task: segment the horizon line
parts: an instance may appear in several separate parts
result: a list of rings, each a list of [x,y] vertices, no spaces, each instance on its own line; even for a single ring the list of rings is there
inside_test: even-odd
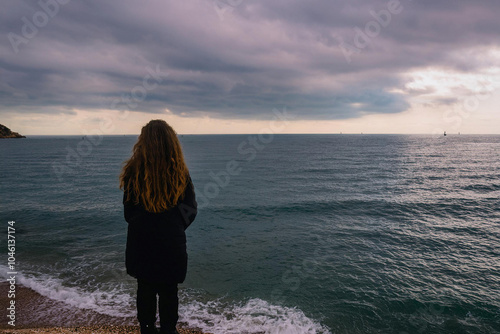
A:
[[[271,135],[269,134],[276,135],[422,135],[445,136],[441,133],[381,133],[349,132],[345,133],[341,132],[307,133],[298,132],[296,133],[176,133],[180,136],[182,135],[193,136],[204,135],[202,136],[215,135]],[[29,136],[44,137],[52,137],[56,136],[67,137],[73,136],[74,137],[103,136],[137,136],[141,133],[133,133],[131,134],[90,134],[86,135],[82,134],[22,134],[27,137]],[[459,132],[455,133],[448,133],[447,131],[446,136],[474,135],[500,135],[500,133],[463,133]]]

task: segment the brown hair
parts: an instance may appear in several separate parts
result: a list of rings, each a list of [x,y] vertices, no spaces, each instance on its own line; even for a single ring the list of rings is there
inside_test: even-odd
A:
[[[126,192],[126,201],[133,200],[135,204],[141,203],[148,212],[162,212],[175,206],[182,197],[189,181],[189,172],[185,163],[180,143],[173,128],[163,120],[152,120],[143,127],[137,142],[134,147],[132,157],[126,161],[120,176],[120,188]]]

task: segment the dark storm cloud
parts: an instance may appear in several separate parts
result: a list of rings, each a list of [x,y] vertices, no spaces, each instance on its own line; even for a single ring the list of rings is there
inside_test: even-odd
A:
[[[213,117],[263,119],[271,116],[273,108],[286,106],[304,119],[336,119],[357,117],[371,113],[398,113],[410,107],[407,100],[414,92],[404,95],[396,92],[404,86],[406,79],[401,74],[417,68],[432,66],[445,67],[459,71],[471,71],[491,65],[478,56],[470,58],[456,56],[463,50],[497,45],[500,23],[494,14],[500,12],[500,3],[496,1],[419,1],[415,0],[367,1],[240,0],[144,1],[80,1],[72,0],[10,1],[2,0],[0,59],[0,106],[3,111],[67,112],[74,108],[89,109],[124,109],[152,112],[162,112],[167,109],[174,113],[185,115],[209,114]]]

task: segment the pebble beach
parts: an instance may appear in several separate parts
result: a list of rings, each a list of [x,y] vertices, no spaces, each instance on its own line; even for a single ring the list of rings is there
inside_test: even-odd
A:
[[[99,326],[94,326],[72,327],[68,328],[62,327],[32,328],[26,329],[6,329],[0,330],[0,333],[6,333],[4,334],[13,333],[20,334],[37,333],[41,334],[56,333],[67,334],[71,333],[88,334],[105,334],[110,333],[117,334],[140,333],[138,326],[108,326],[103,325]],[[178,330],[180,334],[202,334],[202,332],[196,330],[188,329],[184,329],[180,328]]]

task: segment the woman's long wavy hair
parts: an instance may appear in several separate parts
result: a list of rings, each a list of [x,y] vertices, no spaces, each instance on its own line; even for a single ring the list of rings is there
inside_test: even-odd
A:
[[[176,133],[171,126],[162,120],[152,120],[142,128],[139,138],[133,149],[132,157],[126,161],[120,176],[120,188],[126,192],[126,201],[132,201],[136,204],[141,203],[147,211],[158,213],[174,207],[182,197],[188,183],[189,172],[185,163],[181,147]]]

